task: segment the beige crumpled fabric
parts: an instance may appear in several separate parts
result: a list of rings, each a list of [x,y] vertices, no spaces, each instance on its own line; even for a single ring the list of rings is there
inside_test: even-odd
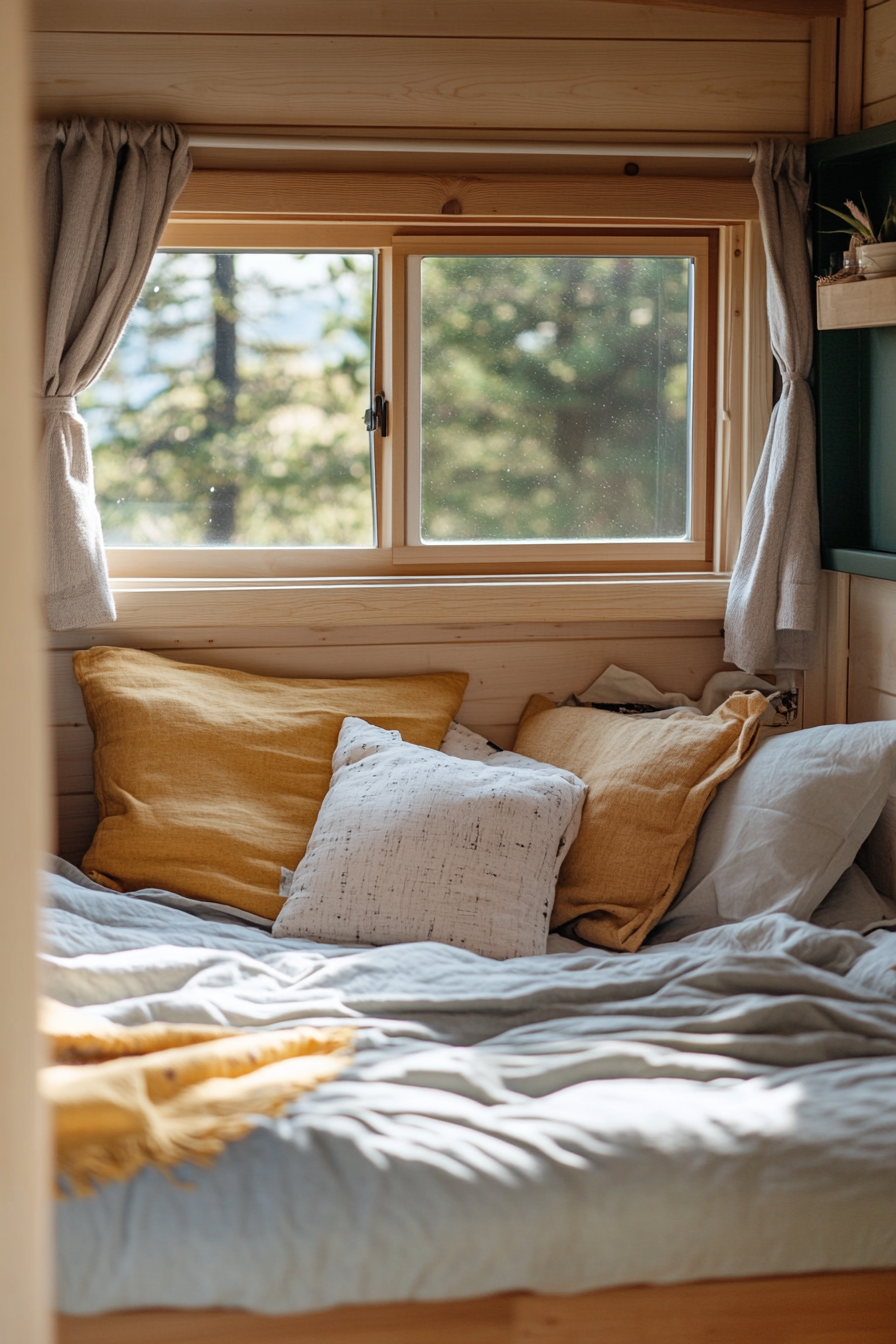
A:
[[[43,123],[38,128],[38,203],[46,324],[41,408],[45,414],[42,448],[46,518],[45,579],[48,620],[52,629],[72,629],[116,619],[109,585],[101,527],[94,496],[93,468],[86,426],[73,399],[98,377],[111,355],[137,301],[171,209],[189,177],[191,166],[187,136],[174,124],[151,125],[79,118]]]
[[[820,541],[816,478],[814,401],[807,380],[812,361],[814,330],[806,233],[809,194],[805,147],[783,140],[759,141],[753,178],[767,260],[767,300],[772,349],[783,379],[782,395],[773,410],[765,446],[746,507],[740,549],[731,578],[725,622],[725,659],[750,673],[772,668],[807,669],[812,663],[820,566]]]

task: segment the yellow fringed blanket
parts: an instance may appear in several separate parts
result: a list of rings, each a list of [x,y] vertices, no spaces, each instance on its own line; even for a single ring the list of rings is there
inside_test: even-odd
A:
[[[51,1042],[56,1064],[41,1070],[41,1093],[54,1110],[57,1173],[76,1194],[91,1195],[96,1181],[125,1180],[148,1164],[167,1170],[183,1161],[208,1165],[228,1143],[246,1136],[255,1115],[276,1116],[295,1098],[337,1075],[349,1061],[354,1028],[294,1028],[255,1032],[195,1025],[156,1023],[126,1028],[46,999],[41,1004],[41,1028]]]

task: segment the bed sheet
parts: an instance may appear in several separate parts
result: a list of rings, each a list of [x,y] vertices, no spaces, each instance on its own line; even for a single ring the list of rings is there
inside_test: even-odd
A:
[[[117,1022],[202,1021],[248,1026],[351,1022],[359,1028],[356,1060],[344,1074],[227,1149],[212,1169],[179,1168],[176,1182],[153,1170],[57,1205],[58,1301],[64,1313],[89,1313],[143,1306],[231,1306],[272,1313],[314,1310],[345,1303],[468,1297],[518,1289],[566,1294],[620,1284],[893,1266],[896,1258],[896,934],[836,932],[772,915],[625,956],[587,949],[497,963],[438,943],[354,950],[283,939],[164,893],[114,896],[63,866],[48,881],[44,992],[72,1005],[90,1005]]]

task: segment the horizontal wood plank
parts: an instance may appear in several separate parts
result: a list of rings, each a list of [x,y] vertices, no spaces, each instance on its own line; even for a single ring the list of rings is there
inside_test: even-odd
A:
[[[257,623],[261,615],[267,625],[297,625],[356,626],[381,622],[406,625],[534,622],[538,621],[718,619],[725,613],[728,579],[710,576],[662,579],[611,579],[487,581],[471,580],[337,584],[323,583],[172,588],[167,586],[121,588],[113,583],[119,628],[199,627]]]
[[[530,127],[612,130],[662,128],[686,132],[712,129],[756,133],[803,133],[807,130],[809,46],[803,42],[678,41],[671,50],[664,41],[483,38],[474,42],[455,38],[240,36],[161,34],[37,33],[34,38],[34,94],[39,116],[97,115],[154,120],[307,126]]]
[[[887,0],[866,12],[863,102],[870,105],[896,97],[896,0]]]
[[[154,1311],[115,1313],[107,1317],[59,1317],[58,1344],[250,1344],[417,1344],[616,1344],[697,1344],[705,1340],[732,1344],[892,1344],[896,1302],[896,1270],[879,1270],[626,1287],[565,1296],[516,1293],[469,1301],[434,1303],[407,1303],[338,1308],[305,1316],[265,1317],[230,1311]]]
[[[585,0],[474,0],[442,0],[437,4],[411,0],[386,0],[373,4],[366,0],[189,0],[153,0],[151,6],[143,0],[38,0],[32,10],[32,29],[47,32],[238,34],[276,34],[457,37],[632,38],[758,40],[808,40],[808,20],[775,13],[770,24],[768,14],[746,15]],[[776,0],[765,0],[770,10]],[[797,12],[800,5],[788,0]]]
[[[868,129],[896,120],[896,94],[892,97],[863,107],[862,120],[863,128]]]
[[[61,857],[78,866],[91,843],[98,823],[98,811],[93,791],[81,794],[60,796],[57,801],[57,835],[55,852]]]
[[[369,220],[379,217],[397,222],[430,215],[444,224],[441,207],[451,199],[461,205],[462,215],[452,217],[452,227],[470,219],[523,218],[535,220],[639,220],[736,221],[759,218],[756,197],[750,180],[655,177],[548,176],[503,174],[452,175],[397,173],[256,173],[244,170],[196,169],[191,176],[163,237],[163,245],[185,245],[180,230],[192,220],[224,215],[313,220],[317,217]]]
[[[81,726],[59,726],[52,729],[55,763],[56,792],[58,797],[71,795],[92,793],[94,788],[93,761],[94,738],[91,729],[85,724]]]
[[[120,645],[147,649],[230,648],[353,646],[360,645],[438,643],[453,644],[545,640],[555,643],[567,640],[682,639],[714,636],[723,634],[719,620],[642,622],[630,621],[519,623],[504,624],[470,623],[451,626],[430,625],[396,626],[384,624],[356,627],[265,626],[261,625],[190,629],[181,626],[143,630],[105,626],[98,629],[48,632],[47,639],[50,650],[71,650],[99,645]]]

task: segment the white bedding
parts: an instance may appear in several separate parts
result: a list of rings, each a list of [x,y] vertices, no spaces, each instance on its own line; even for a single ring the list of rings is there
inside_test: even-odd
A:
[[[49,879],[45,991],[66,1003],[95,1006],[115,1021],[190,1020],[247,1025],[353,1021],[360,1028],[356,1064],[336,1081],[298,1102],[283,1121],[263,1121],[209,1170],[181,1168],[182,1186],[154,1171],[58,1206],[59,1309],[82,1314],[135,1306],[239,1306],[262,1312],[305,1311],[339,1303],[466,1297],[519,1288],[571,1293],[615,1284],[896,1265],[896,935],[881,930],[867,937],[817,928],[781,915],[763,917],[623,957],[588,949],[496,963],[438,943],[357,951],[273,938],[266,932],[173,896],[126,897],[58,875]]]

